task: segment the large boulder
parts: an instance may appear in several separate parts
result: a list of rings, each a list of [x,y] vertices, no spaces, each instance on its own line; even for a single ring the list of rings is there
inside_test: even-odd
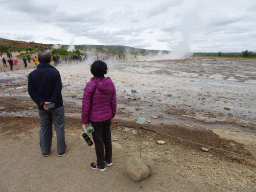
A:
[[[147,155],[142,153],[140,158],[140,153],[136,153],[134,154],[126,160],[125,164],[125,168],[127,173],[132,180],[136,182],[146,178],[150,176],[154,173],[155,169],[155,167],[153,161],[150,156]]]

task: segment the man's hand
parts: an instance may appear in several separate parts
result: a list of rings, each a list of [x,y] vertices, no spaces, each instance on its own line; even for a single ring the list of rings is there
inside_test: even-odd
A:
[[[82,124],[86,127],[90,125],[88,124],[84,124],[84,123]]]
[[[50,108],[46,108],[46,105],[52,103],[50,102],[45,102],[43,107],[44,107],[45,110],[48,111],[50,110]]]

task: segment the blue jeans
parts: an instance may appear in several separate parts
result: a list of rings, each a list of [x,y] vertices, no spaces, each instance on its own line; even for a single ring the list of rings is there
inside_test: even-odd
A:
[[[54,125],[57,137],[57,149],[59,154],[65,152],[66,148],[65,137],[64,124],[65,126],[64,113],[64,106],[54,109],[49,110],[51,111],[42,110],[38,110],[39,112],[40,122],[40,126],[41,128],[39,132],[40,144],[41,149],[43,154],[46,154],[50,153],[51,149],[52,141],[52,122]]]

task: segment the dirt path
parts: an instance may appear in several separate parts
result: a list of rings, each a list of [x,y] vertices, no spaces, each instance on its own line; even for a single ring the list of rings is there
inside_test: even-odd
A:
[[[95,154],[94,147],[89,147],[81,136],[82,132],[80,118],[71,118],[68,116],[77,116],[79,109],[71,103],[65,103],[66,111],[66,140],[71,150],[63,157],[58,157],[56,146],[56,138],[54,134],[53,141],[52,152],[50,156],[46,158],[42,156],[39,146],[39,120],[37,116],[37,110],[32,101],[28,98],[0,98],[0,105],[5,107],[6,114],[1,113],[0,122],[0,160],[1,164],[0,179],[0,191],[96,191],[110,191],[117,192],[122,191],[126,192],[131,191],[248,191],[255,191],[256,173],[255,160],[213,150],[206,152],[201,151],[201,146],[191,144],[150,132],[137,130],[138,126],[132,121],[123,120],[119,115],[115,119],[116,122],[112,124],[113,152],[113,166],[108,168],[106,172],[102,172],[93,170],[89,167],[90,163],[95,161]],[[183,125],[162,125],[146,125],[145,128],[174,135],[178,137],[185,138],[189,136],[193,141],[202,142],[211,141],[211,145],[228,150],[232,149],[239,153],[251,156],[255,155],[252,150],[253,146],[255,150],[255,141],[245,144],[242,139],[240,143],[235,140],[221,138],[212,131],[207,131],[203,130],[198,126],[192,130]],[[131,181],[125,172],[124,166],[125,160],[135,152],[140,152],[140,140],[142,143],[142,152],[146,153],[152,157],[156,166],[156,171],[154,175],[147,179],[137,183]],[[165,145],[158,145],[155,141],[162,140],[166,142]]]

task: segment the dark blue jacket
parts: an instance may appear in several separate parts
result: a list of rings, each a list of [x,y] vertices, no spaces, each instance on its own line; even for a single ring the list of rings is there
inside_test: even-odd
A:
[[[57,108],[63,106],[63,99],[61,93],[62,88],[62,84],[60,74],[58,70],[54,67],[49,64],[43,63],[38,65],[36,69],[29,74],[28,79],[28,91],[30,96],[34,102],[38,105],[38,109],[43,110],[43,106],[46,101],[48,102],[55,103],[55,108]]]

